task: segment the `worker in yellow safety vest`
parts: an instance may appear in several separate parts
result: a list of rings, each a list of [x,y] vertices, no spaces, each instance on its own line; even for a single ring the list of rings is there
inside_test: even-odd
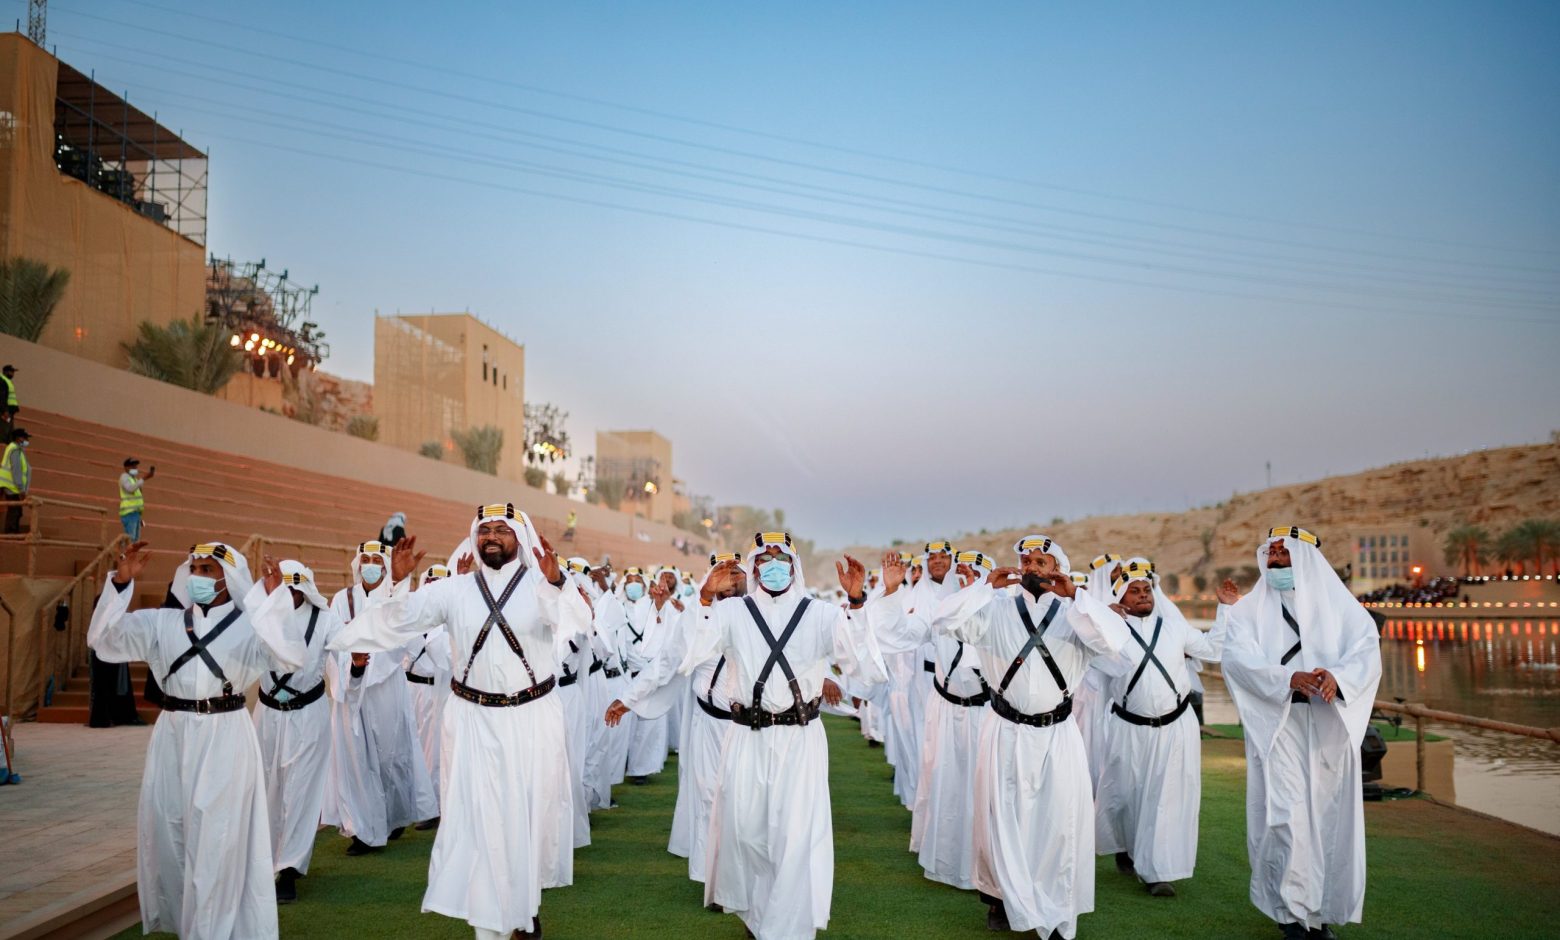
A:
[[[0,497],[8,503],[4,525],[4,534],[19,533],[23,506],[30,484],[30,466],[25,455],[31,437],[24,428],[12,431],[11,440],[0,459]]]
[[[0,379],[3,383],[4,403],[0,407],[0,432],[4,432],[3,440],[7,441],[11,440],[10,433],[14,427],[15,419],[19,409],[19,403],[15,381],[16,366],[7,363],[0,371]]]
[[[143,485],[155,475],[155,466],[151,467],[144,477],[140,474],[139,466],[140,462],[137,458],[127,457],[123,463],[124,471],[119,478],[119,513],[124,532],[132,542],[140,540],[145,502],[144,498]]]

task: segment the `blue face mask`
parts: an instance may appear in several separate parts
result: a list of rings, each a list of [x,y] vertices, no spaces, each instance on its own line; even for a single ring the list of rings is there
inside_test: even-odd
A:
[[[1295,589],[1294,573],[1292,568],[1268,568],[1266,572],[1266,577],[1270,585],[1277,590],[1285,591]]]
[[[631,601],[636,601],[642,598],[645,592],[645,586],[639,583],[636,582],[625,585],[625,595]]]
[[[682,590],[682,596],[691,596],[695,591],[694,586],[690,584],[684,584]]]
[[[367,585],[375,585],[381,580],[384,574],[383,565],[371,563],[360,566],[360,572],[363,583]]]
[[[778,592],[783,591],[789,587],[792,581],[791,565],[789,561],[777,559],[765,562],[759,566],[759,580],[764,587],[772,591]]]
[[[188,580],[187,585],[192,600],[199,604],[211,604],[218,595],[217,580],[209,577],[191,574]]]

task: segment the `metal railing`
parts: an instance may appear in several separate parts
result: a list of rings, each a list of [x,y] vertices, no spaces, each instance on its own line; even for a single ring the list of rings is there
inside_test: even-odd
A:
[[[28,496],[19,501],[10,501],[0,504],[0,509],[9,509],[19,504],[32,510],[29,529],[26,533],[0,534],[0,543],[21,543],[27,547],[27,564],[26,573],[28,577],[36,576],[38,550],[43,547],[88,548],[97,549],[108,540],[110,524],[118,519],[117,515],[110,517],[108,508],[49,497]],[[97,516],[99,530],[96,542],[50,538],[45,536],[40,510],[46,507],[53,507],[91,513]]]
[[[344,561],[340,568],[328,569],[314,567],[315,582],[323,591],[330,583],[322,583],[321,576],[327,574],[333,579],[339,575],[343,586],[352,582],[351,562],[357,551],[357,546],[320,543],[291,539],[281,539],[257,534],[249,537],[239,549],[249,563],[255,579],[259,580],[265,555],[276,547],[294,549],[302,551],[339,552],[344,556]]]
[[[1413,718],[1414,722],[1416,753],[1416,790],[1426,793],[1426,751],[1425,725],[1428,720],[1529,737],[1560,743],[1560,728],[1543,728],[1512,723],[1432,709],[1420,704],[1412,703],[1389,702],[1375,700],[1374,710]]]
[[[13,764],[15,751],[14,734],[15,713],[14,708],[14,676],[15,666],[14,651],[15,613],[6,600],[0,596],[0,608],[6,615],[6,661],[4,726],[0,728],[0,735],[7,760],[7,767],[14,768]]]

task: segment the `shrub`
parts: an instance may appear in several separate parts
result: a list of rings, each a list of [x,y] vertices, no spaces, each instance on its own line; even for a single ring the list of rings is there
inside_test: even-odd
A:
[[[465,464],[468,468],[496,476],[503,445],[503,430],[495,426],[485,425],[479,427],[452,431],[451,436],[457,446],[462,452]]]
[[[379,436],[379,421],[376,416],[366,415],[354,415],[347,423],[346,430],[349,435],[371,441],[377,441]]]
[[[428,441],[419,446],[418,452],[421,456],[436,460],[442,460],[443,454],[443,446],[437,441]]]

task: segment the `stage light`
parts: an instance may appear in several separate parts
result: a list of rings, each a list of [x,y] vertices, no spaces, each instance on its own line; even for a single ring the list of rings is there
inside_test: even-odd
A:
[[[658,493],[658,486],[652,481],[647,481],[644,485],[644,492],[651,495]]]
[[[293,354],[289,354],[286,361],[289,366],[294,363],[295,356]]]
[[[251,333],[250,338],[250,342],[257,342],[261,339],[258,333]]]
[[[234,334],[230,339],[230,346],[236,347],[240,345],[242,341],[240,336],[238,334]]]
[[[244,344],[244,350],[247,352],[252,352],[254,348],[254,341],[249,341]]]

